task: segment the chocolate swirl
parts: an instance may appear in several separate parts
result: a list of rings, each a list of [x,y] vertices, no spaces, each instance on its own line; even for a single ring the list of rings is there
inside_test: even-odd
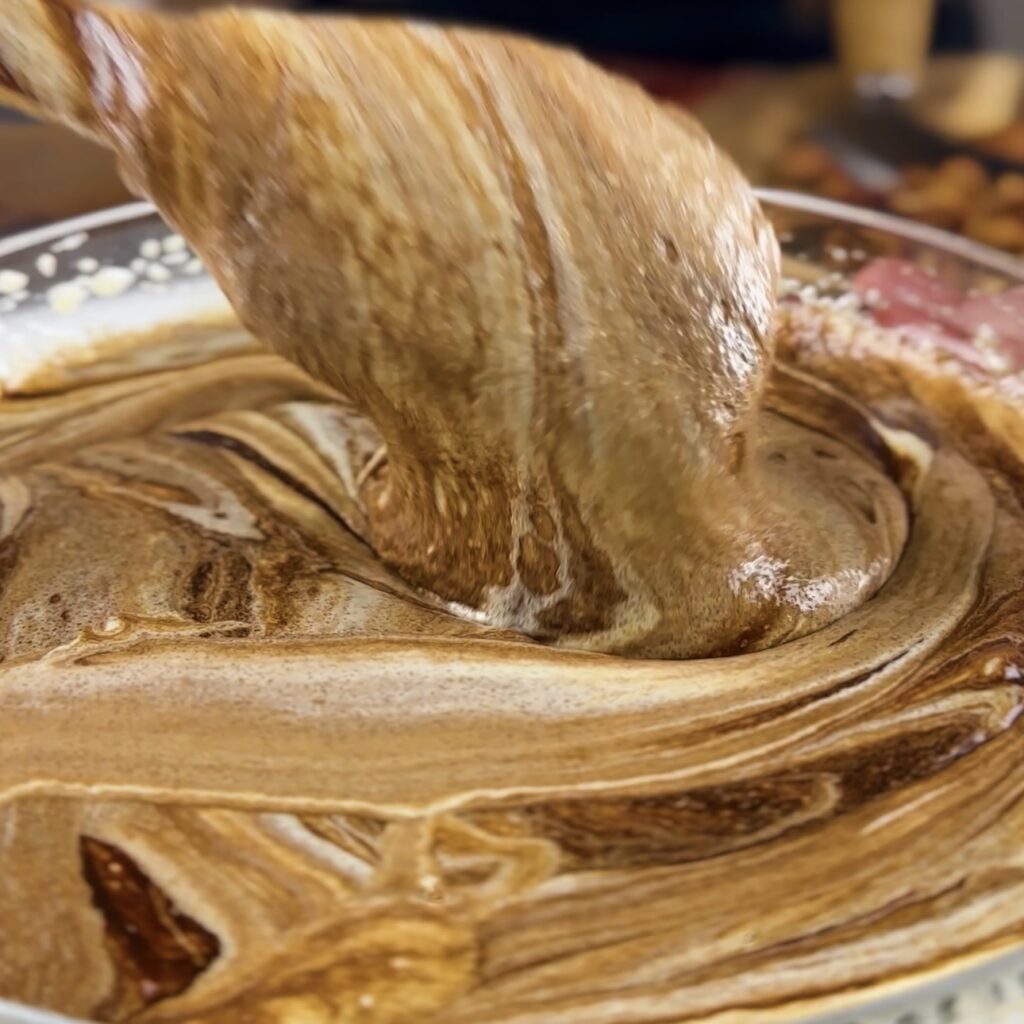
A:
[[[783,307],[772,324],[774,246],[743,183],[696,131],[569,56],[487,37],[345,23],[337,30],[234,15],[164,28],[36,0],[18,0],[0,16],[0,85],[116,145],[130,172],[194,238],[259,336],[314,374],[265,353],[233,324],[184,324],[177,334],[107,343],[85,366],[66,366],[0,401],[0,752],[0,994],[92,1019],[264,1024],[322,1022],[790,1021],[802,1008],[844,1005],[857,990],[929,971],[1024,936],[1024,769],[1020,749],[1024,430],[1018,382],[911,349],[857,315],[814,303]],[[374,90],[423,76],[428,120],[460,160],[427,164],[434,181],[499,180],[494,189],[462,188],[469,222],[488,209],[495,251],[462,250],[467,235],[431,235],[394,250],[390,276],[330,248],[356,293],[326,289],[314,253],[297,262],[299,227],[344,216],[375,239],[390,173],[422,184],[421,169],[395,169]],[[328,182],[305,199],[293,176],[246,173],[265,148],[287,168],[289,129],[312,112],[327,141],[300,166],[343,171],[368,220]],[[525,309],[529,381],[544,416],[481,409],[477,377],[523,349],[499,345]],[[380,295],[408,299],[427,267],[426,325],[452,329],[439,340],[410,319],[412,355],[375,321]],[[451,601],[545,638],[646,654],[746,652],[709,661],[640,660],[554,647],[451,613]],[[244,52],[231,108],[256,120],[217,120],[213,97],[228,26]],[[501,565],[560,612],[542,623],[521,593],[504,621],[486,601]],[[591,397],[627,441],[591,461],[573,459],[603,435],[567,395]],[[457,252],[494,275],[466,278],[453,258],[443,268],[462,288],[457,307],[425,257]],[[558,94],[568,99],[560,136],[520,122]],[[452,431],[445,400],[483,430],[484,445]],[[561,222],[594,227],[592,249],[553,230]],[[643,252],[653,283],[640,288],[625,257]],[[435,362],[464,386],[445,396],[428,372]],[[604,334],[580,312],[599,307],[623,334]],[[343,135],[332,113],[376,110]],[[453,537],[483,555],[448,566]],[[339,104],[334,83],[343,65],[355,100]],[[370,330],[389,357],[338,331]],[[749,522],[765,524],[763,549],[748,554]],[[232,157],[211,170],[203,161],[230,140]],[[599,373],[574,392],[575,372],[596,360]],[[567,564],[578,602],[556,594]],[[683,434],[668,431],[672,407],[685,410]],[[651,346],[631,359],[642,326]],[[701,570],[681,588],[681,564]]]
[[[1024,777],[1020,749],[1024,549],[1019,385],[924,356],[850,315],[808,306],[785,312],[780,338],[785,357],[772,401],[807,408],[807,372],[868,402],[913,503],[912,527],[898,568],[874,600],[818,633],[767,651],[701,663],[641,661],[554,650],[451,617],[386,569],[365,543],[358,480],[375,465],[376,442],[339,398],[276,358],[228,341],[222,358],[208,358],[218,327],[189,327],[190,347],[168,334],[63,373],[60,392],[13,396],[0,405],[4,655],[0,725],[2,820],[0,994],[90,1018],[197,1021],[504,1021],[792,1019],[799,1005],[839,1005],[854,992],[1024,935],[1019,837],[1024,829]]]
[[[361,484],[368,543],[403,578],[477,620],[571,647],[656,657],[710,656],[768,647],[831,623],[875,594],[899,556],[908,526],[899,490],[876,462],[774,413],[762,400],[772,354],[777,245],[748,186],[697,125],[572,54],[511,37],[384,21],[299,18],[227,11],[178,20],[80,7],[69,0],[17,0],[0,25],[0,56],[21,100],[115,148],[127,176],[195,246],[246,325],[267,345],[342,392],[376,432],[386,456]]]

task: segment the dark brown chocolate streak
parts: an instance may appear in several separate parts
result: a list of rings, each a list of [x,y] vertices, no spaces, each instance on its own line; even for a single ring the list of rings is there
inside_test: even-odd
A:
[[[778,719],[803,708],[828,699],[840,693],[857,687],[879,672],[883,671],[904,656],[907,651],[901,650],[898,654],[876,666],[868,671],[843,680],[826,690],[786,702],[767,710],[731,721],[710,732],[730,731],[755,726]]]
[[[83,875],[91,891],[93,903],[104,919],[107,940],[116,952],[114,959],[119,971],[128,975],[124,981],[137,987],[137,998],[146,1005],[183,993],[220,954],[220,943],[216,936],[176,908],[171,900],[138,866],[132,858],[116,847],[84,834],[79,841]]]
[[[318,507],[364,547],[370,550],[368,545],[342,516],[310,488],[273,463],[255,449],[238,439],[209,430],[196,430],[192,431],[174,431],[172,436],[182,439],[229,451],[255,465]]]
[[[325,512],[328,516],[363,547],[372,550],[366,542],[341,515],[312,490],[250,446],[236,438],[208,430],[174,431],[169,435],[183,440],[229,451],[261,469]],[[391,594],[396,593],[380,582],[350,569],[341,570],[331,569],[376,591]],[[404,599],[423,608],[436,609],[436,605],[412,593],[402,593]]]
[[[87,88],[81,91],[82,98],[76,105],[75,116],[84,124],[95,124],[95,114],[92,103],[83,98],[93,96],[92,83],[94,67],[92,58],[86,51],[85,44],[79,24],[82,12],[63,0],[54,0],[44,8],[54,33],[60,41],[60,49],[72,63],[81,81],[88,84]]]
[[[865,744],[849,752],[795,761],[790,773],[645,797],[570,798],[546,803],[524,803],[519,811],[531,835],[554,841],[574,859],[569,871],[662,867],[715,860],[759,846],[777,843],[781,837],[803,834],[891,792],[939,774],[986,744],[993,736],[975,737],[975,726],[970,722],[919,729],[896,738]],[[799,816],[811,803],[817,785],[834,779],[837,790],[835,802],[817,813]],[[470,817],[485,828],[490,816],[486,810]]]
[[[0,88],[5,88],[15,92],[21,92],[21,89],[8,68],[4,64],[0,63]]]

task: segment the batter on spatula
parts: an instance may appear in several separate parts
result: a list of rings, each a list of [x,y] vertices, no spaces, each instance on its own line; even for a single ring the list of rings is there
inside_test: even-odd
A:
[[[757,649],[810,632],[860,605],[886,580],[906,538],[901,494],[877,465],[840,445],[822,460],[822,435],[763,409],[763,386],[772,358],[777,245],[745,181],[696,125],[570,53],[498,35],[358,19],[306,20],[272,14],[224,11],[180,20],[83,8],[57,0],[16,0],[3,16],[0,61],[6,94],[115,148],[129,182],[195,245],[249,328],[270,347],[345,394],[378,435],[387,459],[362,484],[368,543],[407,580],[473,618],[572,646],[670,658]]]

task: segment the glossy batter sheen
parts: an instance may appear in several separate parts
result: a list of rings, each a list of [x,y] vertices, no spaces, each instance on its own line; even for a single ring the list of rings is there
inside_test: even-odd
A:
[[[834,1001],[1024,934],[1024,762],[1021,758],[1022,415],[1018,383],[985,383],[952,366],[909,358],[883,333],[806,309],[782,334],[788,363],[857,390],[880,416],[915,514],[902,561],[877,598],[828,628],[773,650],[705,662],[646,661],[556,650],[465,623],[410,590],[359,538],[367,520],[357,481],[376,463],[376,446],[336,397],[236,333],[225,357],[206,360],[215,326],[152,339],[63,376],[61,392],[11,396],[0,405],[2,531],[0,841],[0,994],[91,1018],[245,1022],[790,1020],[804,999]],[[812,408],[806,383],[785,371],[771,398]],[[160,371],[161,351],[179,368]],[[196,365],[179,365],[190,343]]]
[[[398,22],[225,11],[178,19],[92,10],[59,0],[17,0],[0,21],[0,58],[14,99],[93,135],[118,151],[127,178],[192,242],[249,328],[270,347],[346,394],[386,444],[387,460],[363,482],[369,541],[387,564],[464,615],[568,646],[656,657],[695,657],[763,648],[813,631],[862,604],[890,574],[907,532],[898,489],[871,463],[835,448],[828,460],[814,454],[822,439],[773,416],[761,403],[772,356],[777,244],[746,182],[697,125],[573,54],[512,37]]]
[[[109,141],[133,179],[194,242],[259,338],[313,372],[311,378],[224,323],[107,345],[94,363],[30,381],[0,403],[0,866],[0,995],[94,1019],[216,1024],[782,1022],[1024,937],[1024,781],[1020,633],[1024,620],[1024,418],[1019,382],[911,351],[852,314],[810,304],[773,315],[775,245],[745,185],[696,129],[574,58],[526,43],[401,26],[220,15],[198,24],[85,14],[65,3],[18,0],[0,12],[0,87]]]

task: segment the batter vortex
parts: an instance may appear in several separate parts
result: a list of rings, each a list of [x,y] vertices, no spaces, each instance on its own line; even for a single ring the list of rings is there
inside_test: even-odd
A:
[[[549,645],[450,612],[460,595],[421,577],[376,524],[394,449],[374,401],[336,388],[265,350],[233,320],[190,317],[158,331],[40,355],[30,307],[9,321],[0,426],[0,707],[0,995],[89,1019],[202,1022],[534,1022],[791,1021],[804,1009],[849,1006],[858,991],[935,970],[1024,936],[1024,764],[1020,756],[1024,603],[1024,409],[1015,351],[1018,294],[964,296],[906,265],[879,260],[858,275],[864,305],[799,291],[807,265],[784,265],[788,293],[769,324],[747,316],[755,369],[749,401],[701,432],[717,486],[749,458],[820,489],[822,508],[843,507],[848,539],[824,544],[870,574],[835,604],[826,592],[821,619],[776,597],[792,584],[769,549],[722,572],[774,610],[751,637],[734,628],[718,659],[640,659],[631,653],[718,653],[698,631],[684,635],[640,614],[620,633],[576,607],[553,635],[616,649],[617,656]],[[525,562],[545,581],[544,543],[585,556],[592,533],[548,522],[528,503],[519,508],[538,549]],[[223,252],[221,282],[289,320],[269,275],[240,286],[232,253]],[[737,237],[772,264],[770,235],[736,181]],[[746,275],[771,317],[773,272]],[[833,520],[802,500],[808,534]],[[690,378],[693,415],[717,406]],[[911,324],[915,298],[943,323]],[[24,62],[0,81],[23,88]],[[700,268],[730,294],[714,260]],[[706,623],[740,623],[712,607]],[[13,62],[0,27],[0,67]],[[500,474],[485,494],[509,496]],[[747,393],[726,378],[725,399]]]

